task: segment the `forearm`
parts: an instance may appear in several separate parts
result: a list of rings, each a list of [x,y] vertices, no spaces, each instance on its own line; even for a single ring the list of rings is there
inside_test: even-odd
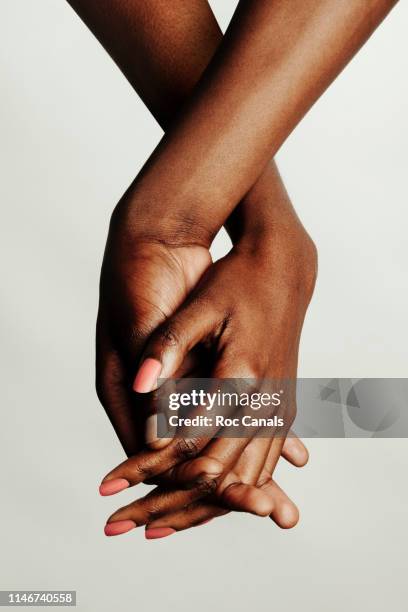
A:
[[[257,178],[268,160],[303,115],[375,28],[395,2],[388,0],[284,0],[280,2],[256,0],[249,6],[242,3],[221,45],[222,35],[207,3],[203,0],[179,0],[169,3],[164,0],[152,0],[148,3],[106,0],[70,0],[73,6],[106,48],[165,129],[178,110],[178,118],[137,181],[129,190],[121,204],[121,210],[130,215],[131,224],[139,232],[148,225],[172,236],[179,226],[195,227],[209,240]],[[262,190],[274,187],[281,202],[286,196],[274,167],[268,169],[269,181],[263,180],[248,196],[234,215],[241,222],[234,227],[264,223],[258,216],[274,214],[270,209],[261,212]],[[204,78],[195,89],[192,100],[179,111],[214,54],[214,58]],[[257,217],[251,212],[257,207]]]
[[[193,90],[222,40],[223,36],[216,20],[206,0],[176,0],[170,3],[162,0],[152,0],[148,3],[108,0],[69,0],[71,4],[111,56],[165,131]],[[256,234],[258,239],[272,222],[275,226],[278,219],[285,224],[285,216],[289,215],[291,224],[297,221],[275,165],[273,161],[263,176],[248,193],[226,222],[226,227],[234,240],[243,235]]]
[[[168,128],[170,121],[191,93],[222,39],[222,34],[217,22],[206,0],[150,0],[146,3],[135,0],[67,0],[104,47],[142,99],[164,130]]]
[[[122,208],[137,231],[152,225],[156,231],[172,235],[181,224],[212,236],[223,223],[236,204],[255,181],[269,159],[300,119],[372,32],[395,2],[388,0],[347,0],[287,0],[280,2],[257,0],[248,5],[242,3],[224,39],[199,84],[155,152],[123,200]]]

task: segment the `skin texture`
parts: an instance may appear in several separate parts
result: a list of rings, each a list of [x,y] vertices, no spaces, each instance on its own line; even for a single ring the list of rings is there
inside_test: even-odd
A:
[[[390,2],[358,2],[340,3],[327,0],[323,2],[252,2],[250,12],[244,2],[238,11],[225,40],[187,105],[116,210],[108,243],[108,272],[117,251],[126,257],[125,249],[132,251],[135,260],[146,257],[138,251],[139,245],[161,244],[170,249],[206,247],[214,233],[225,220],[235,202],[246,192],[264,166],[266,158],[274,152],[296,123],[394,4]],[[145,354],[156,357],[163,363],[165,375],[174,374],[184,358],[197,343],[220,345],[224,348],[212,374],[231,377],[256,374],[274,376],[295,374],[299,334],[315,273],[297,265],[297,248],[284,249],[280,269],[288,273],[278,282],[279,290],[268,294],[268,304],[278,303],[270,320],[257,319],[258,328],[281,327],[290,319],[292,336],[282,352],[282,338],[272,338],[273,352],[262,360],[242,343],[250,357],[241,362],[242,352],[230,339],[248,331],[251,297],[263,293],[253,272],[260,262],[254,260],[255,243],[250,241],[251,231],[244,226],[244,237],[227,262],[223,260],[207,270],[192,299],[153,337]],[[231,297],[218,295],[228,281],[239,282],[243,274],[254,277],[252,291],[247,293],[247,300],[231,322]],[[224,473],[241,454],[242,448],[224,440],[215,453]],[[136,472],[151,476],[156,472],[145,455]],[[197,327],[197,311],[192,308],[201,303],[206,305],[208,318]],[[136,333],[129,334],[133,343],[127,352],[130,358],[142,334],[138,324]],[[294,244],[302,244],[300,260],[310,261],[314,257],[305,257],[302,242],[294,231]],[[107,326],[109,307],[100,311],[101,326]],[[101,344],[106,355],[109,351],[109,337],[101,333]],[[129,266],[125,276],[140,279],[139,273]],[[264,249],[265,258],[274,262],[276,253]],[[291,311],[292,296],[297,295],[299,304]],[[165,449],[170,460],[180,459]],[[181,454],[184,458],[192,450],[188,447]],[[120,409],[115,415],[120,427]],[[260,278],[265,278],[266,269],[262,268]],[[321,53],[330,41],[329,51]],[[111,396],[110,403],[121,404]],[[241,218],[249,220],[246,210]],[[149,257],[154,259],[152,247]]]
[[[125,3],[115,3],[108,6],[106,2],[94,4],[87,2],[85,6],[87,21],[93,20],[92,29],[97,32],[104,44],[116,58],[121,60],[122,69],[139,89],[141,94],[150,105],[164,127],[170,110],[174,108],[176,103],[180,104],[180,95],[189,91],[194,83],[191,78],[193,66],[196,70],[196,79],[204,67],[203,58],[210,59],[216,44],[222,39],[221,33],[206,2],[192,3],[186,12],[183,7],[183,3],[174,3],[171,12],[150,2],[151,15],[154,25],[153,29],[146,26],[146,10],[141,17],[145,28],[135,28],[135,12],[142,4],[134,4],[130,7]],[[273,165],[268,179],[266,172],[262,188],[258,187],[257,191],[252,197],[246,198],[231,217],[228,224],[230,233],[238,238],[244,225],[251,225],[254,235],[266,232],[266,224],[284,220],[281,213],[286,213],[286,223],[295,226],[301,239],[310,242],[296,217],[281,183],[275,167]],[[122,401],[118,396],[123,394],[125,385],[116,393],[112,379],[123,378],[123,369],[116,356],[111,354],[107,387],[108,400],[106,404],[110,410],[119,435],[125,446],[131,451],[136,439],[136,432],[141,429],[135,424],[134,411],[130,408],[128,415],[124,414],[130,402]],[[139,79],[131,67],[138,64],[128,49],[132,49],[153,67],[154,74],[159,76],[155,90],[166,100],[166,104],[161,103],[161,98],[151,99],[143,88],[143,79],[150,85],[152,79],[146,79],[146,71]],[[240,464],[248,482],[250,475],[247,464],[252,455],[253,473],[252,479],[254,483],[265,462],[269,450],[263,447],[261,457],[255,457],[253,450],[258,447],[254,443],[252,453],[245,453]],[[284,456],[295,465],[303,465],[307,460],[307,451],[301,443],[294,440],[287,444],[283,452]],[[181,286],[191,283],[192,276],[197,281],[192,265],[196,266],[198,277],[200,273],[200,259],[199,250],[197,249],[188,262],[181,262],[181,268],[187,268],[186,279],[182,279]],[[176,40],[179,51],[179,62],[172,59],[170,72],[172,77],[170,87],[168,78],[171,55],[162,49],[173,49],[169,42]],[[281,195],[284,206],[277,207],[275,216],[270,215],[269,209],[277,195]],[[165,272],[157,276],[152,272],[151,277],[157,279],[157,292],[166,286]],[[257,205],[265,205],[257,221],[253,222],[250,209]],[[136,310],[140,313],[142,309],[137,307],[137,300],[117,294],[118,302],[136,304]],[[120,491],[123,487],[123,480],[119,480],[119,487],[113,482],[108,483],[106,491]],[[291,507],[293,523],[297,521],[297,508],[287,499],[287,506]],[[154,308],[152,313],[147,313],[143,320],[154,327]],[[127,38],[126,55],[121,54],[120,42]],[[283,441],[270,452],[278,457]],[[132,333],[125,333],[122,349],[132,337]],[[251,496],[252,505],[247,506],[250,511],[256,511],[256,500]],[[185,62],[185,57],[193,57],[194,66]],[[149,260],[146,248],[141,256],[143,261]],[[169,313],[175,304],[170,303],[164,306]],[[279,521],[280,514],[278,506],[274,511],[274,515]],[[172,252],[178,259],[183,249],[176,250]],[[158,254],[156,248],[157,259],[163,259],[163,250]],[[111,318],[121,320],[122,312]],[[120,257],[122,271],[124,259],[122,253]],[[257,202],[258,197],[264,198],[265,202]],[[152,42],[156,42],[156,47],[152,51]],[[154,254],[150,259],[150,263],[155,259]],[[203,512],[201,508],[196,508],[197,512]],[[235,489],[235,497],[240,492]],[[240,498],[240,508],[244,502]],[[202,22],[196,22],[199,16]],[[209,261],[208,253],[204,256]],[[167,36],[169,45],[165,44]],[[119,6],[123,11],[118,13]],[[130,283],[132,291],[134,283]],[[201,461],[201,467],[205,467]]]
[[[299,249],[299,255],[306,255],[301,253],[302,245],[302,240],[305,244],[308,240],[310,243],[310,248],[314,248],[302,228],[292,209],[289,201],[281,183],[275,167],[272,165],[270,171],[266,172],[263,182],[260,182],[257,188],[252,195],[252,196],[242,203],[242,208],[247,209],[239,213],[240,217],[245,217],[252,222],[248,209],[255,204],[263,204],[262,202],[258,202],[257,199],[262,198],[265,193],[268,202],[265,202],[265,216],[268,220],[268,205],[270,200],[273,206],[276,199],[276,215],[276,219],[275,224],[279,221],[282,225],[283,235],[286,228],[284,227],[285,215],[288,225],[298,231],[299,237],[299,242],[297,246]],[[266,445],[262,443],[262,454],[258,457],[254,456],[254,453],[244,455],[240,464],[244,467],[251,455],[255,458],[251,462],[253,468],[251,473],[246,466],[246,475],[247,481],[251,480],[255,484],[264,465],[268,452],[270,444]],[[248,503],[245,507],[242,493],[236,488],[230,491],[234,493],[233,499],[238,498],[239,493],[239,507],[251,511],[264,513],[265,503],[265,496],[258,496],[258,500],[252,498],[248,499]],[[234,450],[234,455],[230,451],[230,456],[235,460],[229,459],[228,465],[232,464],[240,457],[243,448],[248,442],[239,440],[232,447],[231,442],[221,445],[220,451],[225,455],[224,447],[231,447],[231,451]],[[298,451],[302,458],[292,461],[299,465],[304,464],[307,458],[307,453],[298,441]],[[137,303],[138,299],[134,297],[130,298],[128,296],[124,299],[116,292],[110,289],[110,293],[114,293],[119,297],[118,302],[121,304],[131,303],[134,305]],[[177,91],[173,84],[172,97],[167,96],[167,100],[172,100],[180,93],[180,85],[181,79],[176,73],[175,77],[179,84]],[[158,287],[157,292],[160,288],[162,296],[164,293],[163,289],[166,285],[163,275],[158,277]],[[284,440],[281,440],[278,445],[274,445],[273,454],[276,460],[278,457]],[[237,228],[235,232],[238,237],[239,233],[238,228],[243,226],[242,220],[238,218],[235,222]],[[167,315],[174,307],[174,303],[170,303],[162,307],[166,309]],[[260,233],[259,219],[252,232],[258,236]],[[190,84],[189,74],[185,74],[184,89],[186,89]],[[297,511],[292,504],[293,511],[292,512],[293,522],[297,521]],[[166,58],[166,62],[162,69],[164,75],[168,69],[169,58]],[[194,264],[199,259],[197,249],[194,255],[191,259]],[[156,32],[156,40],[163,39],[163,31]],[[234,233],[234,218],[230,219],[230,232]],[[112,319],[124,321],[120,313],[112,316]],[[185,71],[184,64],[182,61],[183,54],[180,57],[179,69]],[[171,24],[166,19],[166,32],[172,31]],[[123,262],[125,257],[124,253],[120,253],[121,266],[123,270]],[[124,339],[131,338],[132,334],[126,331],[124,335]],[[209,31],[209,26],[204,23],[203,26],[204,30],[204,34]],[[268,500],[268,506],[272,512],[273,506],[272,501]],[[132,254],[132,259],[131,268],[137,258]],[[162,112],[162,123],[164,123],[166,114]],[[201,460],[198,465],[202,468],[206,467]],[[130,283],[130,288],[132,291],[136,283]],[[194,475],[195,466],[193,465],[190,474]],[[254,256],[252,265],[257,265],[257,261]],[[189,270],[186,277],[191,277],[193,273]],[[217,28],[216,32],[221,40],[221,33]],[[210,48],[207,55],[210,59],[212,49]],[[276,274],[277,282],[281,278],[282,274],[280,272],[279,277]],[[248,243],[248,249],[252,249],[254,245]],[[280,250],[278,241],[276,244],[276,251]],[[141,296],[141,300],[146,299],[146,293]],[[146,260],[146,248],[142,255]],[[151,277],[157,278],[157,275],[151,273]],[[244,260],[244,257],[239,257],[237,261]],[[159,81],[158,90],[161,86],[161,81]],[[246,246],[241,238],[242,246]],[[247,265],[251,265],[250,257]],[[192,516],[192,524],[194,524],[194,516]],[[125,425],[124,430],[127,434],[127,428]],[[187,36],[187,43],[190,44],[190,41]],[[292,443],[288,448],[294,448]],[[214,34],[210,39],[215,40]],[[295,352],[294,359],[296,360],[297,355]],[[227,481],[231,483],[231,476]],[[191,22],[191,17],[189,13],[188,17]],[[155,257],[150,256],[150,261]],[[263,283],[262,277],[259,284]],[[191,453],[191,448],[186,449]],[[202,3],[202,6],[206,7],[208,6]],[[297,242],[293,240],[293,246]],[[185,280],[180,284],[182,285],[186,282]],[[259,448],[259,444],[253,448]],[[144,59],[146,59],[146,54],[143,55]],[[184,475],[188,476],[187,470]],[[272,267],[269,271],[273,273]],[[279,206],[279,199],[282,201]],[[214,23],[212,19],[210,25]],[[141,308],[136,309],[140,312]],[[290,347],[286,348],[289,352]],[[174,12],[173,14],[173,23],[174,21]],[[195,37],[197,36],[197,32],[195,32]],[[196,67],[200,68],[201,64]],[[279,513],[275,515],[279,517]],[[283,266],[281,271],[284,271]],[[288,311],[288,316],[291,316]],[[228,499],[225,494],[225,499]],[[200,509],[196,508],[197,512]],[[276,224],[276,230],[278,229]],[[257,505],[257,500],[259,507]]]
[[[254,184],[267,164],[299,121],[371,34],[396,2],[392,0],[350,0],[346,3],[335,0],[254,0],[240,3],[223,39],[194,91],[121,202],[119,209],[136,234],[160,236],[164,240],[173,240],[175,232],[183,232],[178,239],[206,246],[242,198]]]
[[[182,276],[183,264],[183,250],[177,249],[172,251],[172,258],[165,260],[161,245],[159,249],[157,270],[153,269],[156,259],[152,250],[147,258],[144,244],[141,256],[133,253],[129,262],[129,270],[124,264],[129,248],[118,252],[119,265],[113,268],[111,279],[107,283],[107,301],[114,295],[113,310],[108,314],[109,321],[119,323],[119,329],[113,331],[119,342],[115,345],[123,348],[122,354],[114,346],[98,353],[106,362],[107,374],[102,377],[106,387],[105,405],[118,407],[115,416],[122,410],[127,410],[128,404],[121,394],[126,393],[135,399],[129,392],[130,384],[126,385],[126,362],[131,367],[135,360],[126,358],[126,350],[132,351],[131,343],[141,341],[139,335],[131,333],[134,320],[147,321],[146,325],[156,326],[157,319],[146,318],[155,314],[159,317],[168,318],[176,304],[176,297],[182,302],[190,291],[189,280],[193,279],[192,267]],[[216,491],[223,505],[231,509],[251,511],[260,514],[271,514],[279,520],[279,515],[274,514],[275,503],[270,494],[275,491],[269,487],[257,492],[256,498],[246,483],[256,483],[268,453],[269,440],[262,440],[262,446],[254,445],[250,452],[241,455],[247,440],[218,440],[207,457],[207,463],[203,463],[206,453],[193,463],[189,470],[168,472],[166,480],[172,482],[195,480],[204,473],[210,477],[202,477],[194,489],[169,492],[166,488],[164,493],[160,488],[143,501],[136,503],[134,520],[139,524],[170,510],[176,510],[190,504],[205,494],[213,491],[214,468],[219,476],[231,467],[239,459],[238,471],[221,480]],[[132,484],[158,476],[165,470],[197,453],[200,449],[199,445],[183,444],[181,440],[175,440],[166,448],[160,451],[145,451],[134,456],[130,463],[109,475],[111,479],[122,477]],[[227,273],[233,286],[247,277],[255,265],[255,255],[241,243],[242,255],[234,251],[226,259],[233,267],[238,260],[239,268],[234,275],[227,269]],[[276,249],[276,276],[272,267],[268,271],[276,277],[277,285],[271,284],[271,288],[276,290],[276,301],[282,297],[282,250],[278,238],[274,242]],[[214,516],[215,502],[207,510],[194,506],[194,514],[191,507],[185,512],[186,520],[185,526],[195,525],[198,519],[203,520]],[[266,307],[271,298],[270,294],[265,292],[263,270],[259,269],[258,286],[252,289],[264,296],[266,306],[262,310],[275,316],[276,312]],[[288,316],[293,334],[297,333],[292,324],[296,314],[285,299],[277,310],[281,316]],[[280,336],[276,336],[276,354],[281,352],[291,360],[293,353]],[[241,342],[246,342],[258,323],[251,314],[250,326]],[[277,439],[278,444],[272,448],[273,466],[279,456],[283,440]],[[169,300],[161,302],[160,311],[156,312],[151,305],[158,295]],[[307,306],[293,292],[293,304],[300,309]],[[191,353],[185,359],[179,370],[179,376],[191,360]],[[292,506],[292,523],[297,521],[297,510],[286,500],[286,505]],[[131,310],[130,321],[126,320],[126,310],[130,304],[135,310]],[[281,330],[278,318],[271,329]],[[306,461],[307,455],[304,450],[299,465]],[[202,354],[207,350],[204,345],[196,350]],[[246,484],[243,488],[235,485],[241,480]],[[124,520],[122,516],[113,516],[111,520]],[[142,410],[135,407],[134,413],[142,415]],[[174,288],[182,288],[180,294],[175,294]],[[174,266],[163,267],[163,260]],[[271,335],[271,347],[274,339],[274,331]],[[214,466],[216,457],[222,460]],[[196,253],[192,261],[199,261]],[[228,363],[223,359],[219,358],[219,363]],[[118,361],[119,355],[123,355],[123,361]],[[105,331],[107,327],[101,324],[101,329]],[[122,294],[123,288],[130,293]],[[277,231],[278,236],[286,233]],[[136,345],[135,354],[140,349]],[[131,381],[131,371],[127,381]],[[249,268],[242,270],[241,265]],[[201,271],[197,269],[197,278]],[[147,300],[148,309],[144,308]]]

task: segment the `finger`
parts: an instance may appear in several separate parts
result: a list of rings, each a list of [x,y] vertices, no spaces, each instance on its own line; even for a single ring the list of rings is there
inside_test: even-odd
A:
[[[277,463],[282,452],[285,439],[281,437],[275,437],[272,441],[269,451],[268,455],[265,462],[264,469],[270,477],[273,473]]]
[[[148,342],[143,355],[142,362],[136,375],[133,386],[134,391],[138,393],[149,393],[157,387],[159,378],[166,379],[172,377],[177,371],[190,351],[200,340],[204,340],[220,326],[221,318],[207,303],[204,308],[201,300],[197,299],[185,304],[153,333]]]
[[[241,455],[250,441],[242,438],[222,438],[210,442],[197,458],[180,462],[165,472],[166,479],[179,486],[192,486],[198,477],[205,479],[216,479],[223,475],[227,475]],[[179,445],[183,445],[190,443],[188,440],[182,438],[177,441]]]
[[[256,484],[263,469],[272,443],[271,439],[265,438],[253,438],[246,447],[238,460],[234,469],[239,475],[242,482],[248,484]]]
[[[217,487],[216,480],[211,481],[198,479],[191,490],[169,490],[159,487],[144,497],[118,510],[108,520],[104,531],[108,535],[116,535],[122,532],[122,525],[127,527],[132,522],[136,526],[150,523],[155,519],[172,512],[183,509],[194,501],[214,493]],[[266,492],[259,488],[241,483],[237,475],[231,472],[228,476],[219,497],[220,505],[232,510],[243,512],[249,512],[261,516],[269,516],[273,510],[273,500]]]
[[[169,436],[165,438],[157,438],[157,415],[151,413],[154,409],[151,396],[139,397],[130,391],[128,385],[127,372],[117,351],[112,349],[110,343],[99,334],[98,343],[96,377],[96,385],[98,396],[107,413],[118,436],[128,456],[134,455],[150,439],[155,440],[150,446],[156,450],[163,448],[172,442],[173,438]],[[177,378],[188,374],[195,377],[202,376],[203,371],[197,361],[203,356],[201,351],[192,352],[177,374]],[[144,428],[145,432],[144,439],[142,433]]]
[[[230,482],[228,477],[222,488],[217,490],[217,498],[221,504],[234,511],[250,513],[261,517],[265,517],[271,514],[274,508],[274,500],[267,492],[253,485],[243,483],[237,480],[234,475],[234,481]]]
[[[233,466],[248,442],[247,440],[229,438],[228,440],[217,440],[217,443],[211,442],[208,445],[201,453],[199,457],[176,464],[170,470],[166,470],[166,476],[177,486],[191,486],[199,476],[209,478],[213,477],[217,478],[228,473],[231,467]],[[176,441],[182,445],[186,444],[187,440],[182,438]]]
[[[292,432],[291,437],[286,439],[283,446],[281,454],[283,458],[296,467],[303,467],[307,462],[309,454],[301,440]],[[251,473],[246,470],[251,470],[248,453],[254,443],[262,439],[254,438],[246,448],[237,463],[236,470],[240,475],[241,480],[246,483],[250,483]],[[173,486],[176,484],[175,479],[175,474],[173,470],[168,471],[148,481],[147,484],[165,484]],[[205,470],[206,464],[202,464],[201,469],[199,462],[195,466],[195,472],[189,475],[194,478],[194,474],[200,474]],[[271,476],[270,472],[267,476]]]
[[[110,495],[123,489],[126,481],[128,486],[132,486],[141,482],[152,479],[160,474],[166,473],[166,477],[176,484],[190,484],[198,477],[204,480],[212,481],[228,471],[236,462],[248,444],[249,439],[218,439],[209,443],[208,438],[189,439],[179,438],[174,440],[165,448],[160,451],[143,451],[119,465],[103,479],[100,489],[101,495]],[[283,438],[277,438],[272,446],[273,450],[268,457],[268,470],[271,474],[280,455]],[[200,453],[207,444],[207,448],[197,460],[187,461]],[[176,465],[174,470],[167,472]]]
[[[147,525],[145,533],[146,539],[155,539],[163,537],[170,534],[168,530],[182,531],[193,527],[197,527],[205,524],[209,522],[214,518],[228,514],[229,510],[213,504],[198,502],[193,504],[182,510],[170,513],[164,517],[153,521]]]
[[[232,466],[248,443],[248,439],[218,439],[213,453],[205,453],[195,462],[188,462],[192,457],[196,457],[212,439],[207,436],[194,438],[178,437],[172,440],[170,444],[158,451],[143,451],[119,465],[103,479],[100,489],[101,495],[108,495],[116,492],[116,485],[111,483],[112,480],[127,480],[130,486],[153,478],[181,464],[180,471],[174,473],[174,482],[188,484],[193,482],[198,474],[202,480],[206,479],[210,481],[218,477]],[[205,406],[200,406],[197,410],[205,411]],[[218,461],[217,455],[221,458]],[[234,377],[231,370],[232,379]]]
[[[170,444],[176,433],[176,428],[168,426],[170,425],[165,413],[160,410],[160,401],[157,397],[155,392],[138,396],[146,398],[148,403],[146,407],[147,411],[145,425],[145,445],[153,450],[159,450],[164,448]],[[169,395],[176,391],[176,385],[174,380],[166,380],[166,391]]]
[[[224,478],[218,480],[218,484],[215,493],[221,504],[234,511],[247,512],[262,516],[270,515],[273,511],[273,505],[278,497],[280,502],[286,500],[295,508],[293,504],[281,490],[281,496],[275,495],[264,496],[264,489],[254,487],[264,468],[269,478],[279,456],[285,440],[276,437],[272,442],[267,439],[253,439],[247,447],[237,463],[235,470],[228,472]],[[187,479],[193,482],[203,471],[200,467],[200,462],[205,460],[202,456],[193,461],[180,466],[179,473]],[[295,442],[288,456],[292,457],[291,452],[299,452],[304,445]]]
[[[214,466],[211,473],[214,473],[216,467],[220,475],[226,476],[237,462],[253,439],[245,438],[219,438],[209,441],[199,457],[175,465],[167,474],[174,483],[180,485],[193,483],[197,475],[203,475],[208,469],[206,462],[210,467]],[[255,473],[268,455],[269,454],[265,451],[255,466]],[[250,465],[247,472],[251,472],[252,468]],[[265,445],[270,444],[270,440],[267,440]],[[180,442],[184,441],[181,438]],[[256,477],[253,481],[256,482]]]
[[[239,476],[234,472],[230,472],[220,483],[217,488],[219,503],[225,507],[223,513],[228,510],[247,512],[261,516],[270,516],[280,526],[287,529],[297,523],[299,514],[296,507],[288,497],[271,479],[265,469],[259,488],[241,481],[246,477],[252,478],[256,470],[245,473],[239,471]],[[148,538],[163,537],[170,534],[165,530],[183,530],[219,515],[219,506],[201,501],[176,512],[172,512],[148,524]],[[255,457],[260,451],[266,452],[270,441],[262,439],[253,439],[246,450],[246,457],[242,456],[239,461],[237,466],[239,470],[239,464],[251,460],[250,447]],[[296,450],[298,439],[293,437],[295,443],[289,452]],[[275,447],[279,444],[279,439],[274,439]],[[198,470],[192,477],[197,477],[201,471]],[[200,458],[195,461],[198,466]],[[300,442],[299,448],[304,448]]]
[[[257,514],[251,506],[252,487],[236,487],[227,488],[228,495],[223,499],[227,507],[223,508],[213,503],[197,502],[183,509],[166,515],[149,523],[146,529],[146,537],[150,539],[167,535],[166,530],[170,529],[171,533],[188,529],[208,522],[214,518],[224,515],[230,512],[232,508],[227,506],[229,501],[235,506],[238,500],[238,510],[242,510]],[[267,477],[262,486],[262,492],[269,497],[270,517],[277,525],[283,528],[291,528],[298,522],[299,514],[297,507],[275,482]],[[248,497],[243,505],[244,496]]]
[[[201,452],[208,440],[202,438],[197,440],[180,438],[172,441],[170,445],[159,451],[144,450],[120,464],[103,479],[99,489],[101,495],[110,495],[119,492],[125,487],[123,482],[127,482],[126,487],[135,485],[142,482],[151,480],[162,472],[166,472],[178,463],[185,462]],[[218,478],[223,472],[223,465],[211,457],[200,457],[200,462],[195,464],[194,479],[200,478],[200,483],[207,481],[209,487],[213,486],[212,481]]]
[[[225,506],[224,512],[232,510],[251,513],[260,516],[269,516],[282,528],[292,528],[299,520],[299,512],[295,505],[276,483],[272,481],[268,472],[264,470],[262,479],[259,484],[259,488],[254,487],[243,480],[252,478],[258,472],[258,468],[252,467],[245,471],[245,464],[251,463],[252,453],[255,466],[257,462],[256,457],[263,452],[267,451],[269,462],[269,470],[273,469],[275,462],[275,454],[282,448],[283,440],[276,438],[272,441],[257,438],[252,440],[237,464],[238,477],[236,473],[230,472],[220,483],[217,488],[219,503]],[[219,507],[204,502],[197,502],[190,507],[166,515],[149,523],[146,537],[151,538],[164,537],[175,531],[187,529],[202,522],[206,522],[219,515]],[[290,439],[291,444],[287,445],[286,456],[295,465],[301,465],[300,456],[304,460],[306,449],[295,435]],[[197,477],[200,472],[198,458],[195,463],[198,471],[190,473],[191,478]]]
[[[175,482],[191,483],[199,467],[193,462],[189,463],[183,463],[199,453],[208,443],[211,447],[211,451],[202,455],[211,460],[207,469],[208,479],[213,480],[215,472],[219,474],[219,464],[222,464],[223,472],[227,471],[234,465],[249,442],[249,438],[232,439],[220,438],[210,443],[209,437],[197,439],[185,438],[178,438],[161,450],[165,455],[151,457],[144,455],[141,465],[140,456],[130,460],[105,478],[128,478],[131,485],[152,477],[182,463],[179,470],[175,472]],[[180,323],[184,321],[186,328],[184,338],[193,337],[193,343],[203,338],[204,332],[210,330],[214,333],[214,325],[219,326],[219,318],[213,313],[204,317],[199,317],[201,308],[196,312],[200,302],[197,300],[190,303],[188,307],[180,311],[167,323],[168,327],[162,327],[151,346],[158,346],[157,354],[164,354],[165,350],[179,349],[181,357],[184,351],[191,350],[192,346],[184,341],[177,341],[163,349],[163,343],[167,342],[169,338],[182,338],[181,333],[177,333]],[[237,360],[233,354],[230,359],[227,354],[214,369],[213,374],[214,378],[234,379],[243,377],[250,379],[256,378],[251,367],[241,359]],[[158,372],[151,360],[147,366],[157,379]],[[201,321],[203,327],[197,327],[197,319]],[[181,365],[173,361],[175,370]],[[201,405],[198,410],[206,410]],[[157,419],[153,426],[157,428]],[[168,375],[173,373],[168,369]],[[148,384],[142,388],[147,389]],[[154,461],[155,467],[151,466]],[[151,356],[147,358],[153,360]],[[202,466],[200,461],[200,471]]]
[[[282,450],[282,456],[289,462],[293,465],[297,467],[302,467],[306,465],[309,459],[309,453],[307,449],[303,443],[296,435],[291,432],[289,436],[285,440]]]
[[[231,511],[246,512],[265,517],[270,515],[274,508],[274,500],[267,492],[257,487],[241,483],[237,475],[231,472],[228,476],[222,493],[217,499],[217,504],[204,501],[197,501],[189,506],[178,509],[174,505],[171,513],[161,512],[162,516],[148,522],[148,529],[157,529],[169,528],[177,530],[186,529]],[[137,518],[134,513],[121,514],[114,519],[122,520],[131,519],[136,522]],[[172,500],[174,504],[187,500],[187,495],[178,492],[176,501],[176,494]],[[195,489],[191,491],[191,496],[197,497],[203,493]],[[163,508],[163,501],[158,497],[156,504]]]
[[[145,441],[147,446],[154,450],[159,450],[169,445],[174,438],[175,432],[168,429],[168,424],[163,414],[158,414],[153,403],[153,410],[150,410],[151,414],[147,417],[145,427]],[[208,359],[208,354],[204,352],[203,347],[197,346],[190,351],[177,371],[174,377],[178,379],[186,377],[191,378],[201,378],[208,376],[208,369],[205,368],[205,363]],[[159,437],[158,433],[167,430],[167,437]],[[159,419],[164,418],[163,426],[159,428]],[[170,384],[167,381],[166,385]]]
[[[270,517],[277,525],[283,529],[289,529],[294,527],[299,521],[299,511],[297,507],[281,488],[271,479],[269,479],[261,485],[262,490],[272,497],[274,498],[275,504],[270,516]]]
[[[127,505],[121,508],[111,515],[107,521],[107,525],[111,525],[118,522],[131,521],[137,526],[146,524],[161,516],[184,508],[204,495],[213,492],[214,488],[208,489],[206,483],[202,486],[196,485],[194,489],[190,490],[168,490],[158,487],[146,496]]]
[[[286,438],[284,442],[278,438],[271,440],[264,438],[254,438],[248,445],[239,459],[235,468],[242,481],[249,484],[253,484],[258,481],[263,469],[266,467],[271,475],[276,463],[276,454],[279,460],[279,451],[281,448],[281,456],[285,458],[288,462],[297,467],[302,467],[307,463],[309,455],[307,449],[295,434],[291,432],[290,438]]]
[[[211,440],[201,454],[200,458],[176,465],[172,471],[171,475],[175,482],[184,483],[192,482],[197,471],[197,462],[203,457],[210,458],[223,466],[223,474],[227,474],[230,469],[234,466],[252,439],[248,436],[239,438],[233,437],[226,437],[234,430],[231,428],[225,428],[221,433],[222,437]],[[247,380],[256,380],[257,376],[250,364],[257,360],[253,359],[244,360],[236,358],[236,355],[231,355],[225,353],[216,365],[212,373],[214,380],[220,379],[229,381],[238,379]],[[267,453],[264,453],[258,464],[254,467],[260,471]],[[257,431],[254,427],[252,435],[256,435]]]
[[[284,439],[282,436],[275,437],[272,441],[266,461],[263,469],[270,475],[271,477],[281,454],[288,462],[297,467],[302,467],[307,463],[309,455],[306,448],[296,435],[291,432],[289,437]]]

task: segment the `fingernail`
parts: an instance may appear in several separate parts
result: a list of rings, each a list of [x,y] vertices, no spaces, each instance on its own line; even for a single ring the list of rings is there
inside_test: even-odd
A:
[[[117,521],[106,524],[104,528],[104,532],[106,536],[114,536],[118,535],[123,534],[133,529],[137,526],[135,522],[131,520],[120,520],[122,521]]]
[[[146,539],[154,539],[163,538],[171,535],[177,532],[176,531],[176,530],[172,528],[166,527],[159,528],[161,527],[157,528],[150,528],[146,529],[145,534]]]
[[[99,488],[99,492],[101,496],[107,496],[115,494],[129,487],[130,483],[126,479],[122,478],[116,478],[102,483]]]
[[[140,393],[148,393],[155,389],[157,382],[159,376],[163,365],[157,360],[153,358],[147,358],[142,363],[136,375],[133,385],[133,391]]]

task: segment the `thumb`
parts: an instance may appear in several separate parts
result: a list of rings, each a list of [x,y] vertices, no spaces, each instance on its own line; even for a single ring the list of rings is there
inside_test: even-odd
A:
[[[157,388],[159,378],[166,379],[174,376],[191,350],[199,342],[215,334],[220,322],[220,316],[207,303],[205,308],[201,301],[197,299],[184,306],[155,330],[149,339],[143,354],[140,366],[134,379],[133,390],[138,393],[148,393]]]

